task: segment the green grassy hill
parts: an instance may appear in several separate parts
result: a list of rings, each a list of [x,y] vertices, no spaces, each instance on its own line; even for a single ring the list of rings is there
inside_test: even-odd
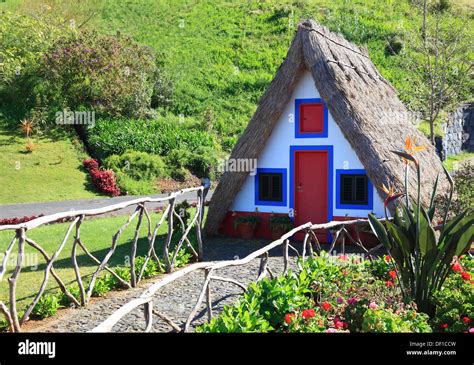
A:
[[[174,94],[171,110],[175,115],[200,118],[207,108],[215,111],[217,132],[224,140],[240,134],[252,114],[260,97],[284,58],[299,21],[310,16],[333,30],[343,33],[351,42],[367,45],[372,59],[383,75],[392,82],[406,102],[405,92],[410,86],[407,82],[407,72],[402,63],[403,55],[388,55],[386,50],[389,40],[398,37],[405,43],[406,32],[421,27],[421,17],[417,1],[369,0],[346,1],[342,0],[284,1],[164,1],[143,0],[139,1],[104,1],[73,3],[48,2],[52,11],[76,20],[76,24],[81,24],[92,16],[85,26],[113,34],[118,31],[132,36],[141,43],[151,46],[163,59],[165,69],[174,84]],[[17,11],[26,11],[33,8],[37,1],[29,1],[17,7]],[[467,13],[465,2],[453,5],[453,13]]]

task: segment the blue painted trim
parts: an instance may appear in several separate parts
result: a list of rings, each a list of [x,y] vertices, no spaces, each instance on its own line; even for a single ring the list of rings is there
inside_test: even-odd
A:
[[[327,223],[333,219],[333,188],[334,184],[333,179],[333,145],[323,145],[321,146],[290,146],[290,190],[289,208],[294,210],[294,197],[295,193],[294,188],[294,159],[296,151],[328,151],[328,211]]]
[[[254,178],[255,184],[255,205],[270,206],[287,206],[287,169],[281,168],[257,168],[257,172]],[[282,201],[263,201],[259,200],[259,174],[263,172],[264,173],[282,173]]]
[[[295,138],[328,138],[328,110],[325,102],[320,98],[310,98],[306,99],[295,99]],[[300,117],[299,113],[300,105],[308,103],[323,103],[323,131],[319,133],[309,133],[299,132]]]
[[[340,176],[343,174],[352,174],[367,175],[365,169],[346,169],[348,170],[340,169],[336,169],[336,209],[344,209],[355,210],[359,209],[364,210],[368,210],[373,211],[373,185],[367,177],[368,183],[368,205],[354,204],[342,204],[340,201]]]

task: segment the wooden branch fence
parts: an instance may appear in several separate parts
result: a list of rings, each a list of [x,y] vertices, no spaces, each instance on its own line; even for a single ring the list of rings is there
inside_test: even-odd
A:
[[[342,253],[345,254],[345,244],[347,239],[355,245],[361,248],[364,253],[370,257],[381,245],[376,246],[370,250],[366,249],[360,239],[359,230],[360,226],[368,226],[368,221],[364,219],[346,221],[333,221],[323,224],[313,224],[309,222],[295,228],[276,240],[241,259],[233,260],[194,263],[169,275],[153,284],[137,298],[130,301],[113,313],[104,321],[90,332],[111,332],[116,324],[125,316],[137,308],[143,306],[145,322],[144,332],[151,332],[153,325],[153,315],[155,315],[166,323],[176,332],[188,332],[193,321],[199,309],[205,300],[205,304],[208,322],[212,319],[213,315],[211,285],[212,281],[222,281],[238,286],[244,293],[247,289],[246,285],[233,278],[218,276],[217,271],[224,268],[247,265],[254,260],[260,259],[259,271],[256,275],[256,281],[260,281],[268,275],[271,279],[275,274],[268,266],[269,251],[281,245],[282,249],[282,257],[284,265],[283,274],[288,273],[289,259],[289,250],[293,251],[304,261],[307,256],[311,256],[315,253],[319,254],[322,250],[320,243],[315,232],[322,229],[332,232],[332,242],[329,249],[331,253],[337,242],[341,244]],[[195,271],[202,271],[204,275],[202,288],[196,303],[187,318],[183,326],[180,326],[165,314],[154,309],[154,297],[161,288]],[[290,244],[290,238],[298,232],[305,232],[301,254],[295,247]],[[350,225],[355,232],[354,237],[346,228]]]
[[[167,273],[171,273],[175,267],[178,253],[183,246],[187,246],[197,261],[203,260],[203,249],[201,231],[205,200],[210,185],[208,179],[202,186],[180,190],[162,198],[141,198],[96,209],[72,211],[43,216],[21,224],[0,226],[0,231],[14,231],[14,236],[4,253],[0,268],[0,282],[7,272],[8,260],[16,245],[17,248],[17,258],[15,267],[8,279],[9,291],[8,305],[0,300],[0,312],[5,316],[11,332],[20,332],[22,326],[27,320],[46,289],[50,276],[54,278],[60,289],[76,307],[85,306],[91,298],[97,278],[102,272],[107,271],[112,275],[124,286],[129,288],[134,287],[141,281],[146,267],[149,260],[154,260],[160,269],[164,268]],[[86,217],[96,216],[120,210],[132,206],[136,206],[135,210],[127,220],[116,232],[112,237],[111,245],[104,258],[100,260],[90,252],[81,238],[81,225]],[[18,316],[16,289],[18,280],[22,270],[26,245],[30,246],[39,252],[46,262],[43,279],[40,288],[22,316]],[[134,235],[130,249],[130,282],[126,281],[119,276],[108,264],[116,249],[120,236],[136,217],[137,221]],[[72,221],[56,251],[50,256],[43,247],[28,236],[29,231],[43,225],[65,220]],[[74,230],[74,236],[71,253],[71,261],[75,276],[75,281],[79,287],[80,299],[75,298],[67,288],[65,284],[53,267],[55,262],[64,248],[69,237]],[[197,196],[195,213],[190,218],[190,222],[186,227],[180,215],[175,211],[177,199],[186,193],[195,192]],[[97,266],[86,289],[77,260],[78,245]],[[148,249],[140,273],[136,273],[136,257],[140,228],[144,221],[146,222]],[[158,203],[163,203],[164,207],[161,217],[153,228],[151,218],[146,206],[147,203]],[[161,248],[164,262],[163,264],[157,254],[156,240],[159,229],[166,219],[168,224],[168,232]],[[175,246],[171,245],[174,232],[173,221],[176,217],[183,233]],[[193,247],[188,237],[194,227],[196,234],[197,250]]]

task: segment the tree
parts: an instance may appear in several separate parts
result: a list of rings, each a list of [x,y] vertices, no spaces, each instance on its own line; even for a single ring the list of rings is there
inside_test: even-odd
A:
[[[468,26],[454,17],[449,12],[450,7],[445,5],[445,1],[430,3],[425,0],[421,3],[422,9],[423,21],[419,32],[415,32],[409,36],[410,41],[406,50],[409,75],[412,86],[409,92],[411,101],[411,108],[419,112],[421,119],[427,121],[430,127],[430,139],[434,145],[435,139],[435,124],[441,113],[458,103],[467,99],[472,95],[473,84],[471,76],[472,68],[472,46]]]

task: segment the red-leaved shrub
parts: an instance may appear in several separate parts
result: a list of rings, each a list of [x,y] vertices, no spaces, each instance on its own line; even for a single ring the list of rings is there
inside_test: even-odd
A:
[[[99,170],[99,163],[94,159],[89,160],[84,160],[83,163],[84,168],[88,171],[91,177],[92,181],[94,185],[99,191],[103,192],[108,195],[113,196],[118,196],[122,193],[116,184],[115,173],[111,170]]]
[[[42,214],[41,214],[37,216],[25,216],[21,218],[8,218],[0,219],[0,225],[14,225],[27,222],[40,217],[44,215]]]

